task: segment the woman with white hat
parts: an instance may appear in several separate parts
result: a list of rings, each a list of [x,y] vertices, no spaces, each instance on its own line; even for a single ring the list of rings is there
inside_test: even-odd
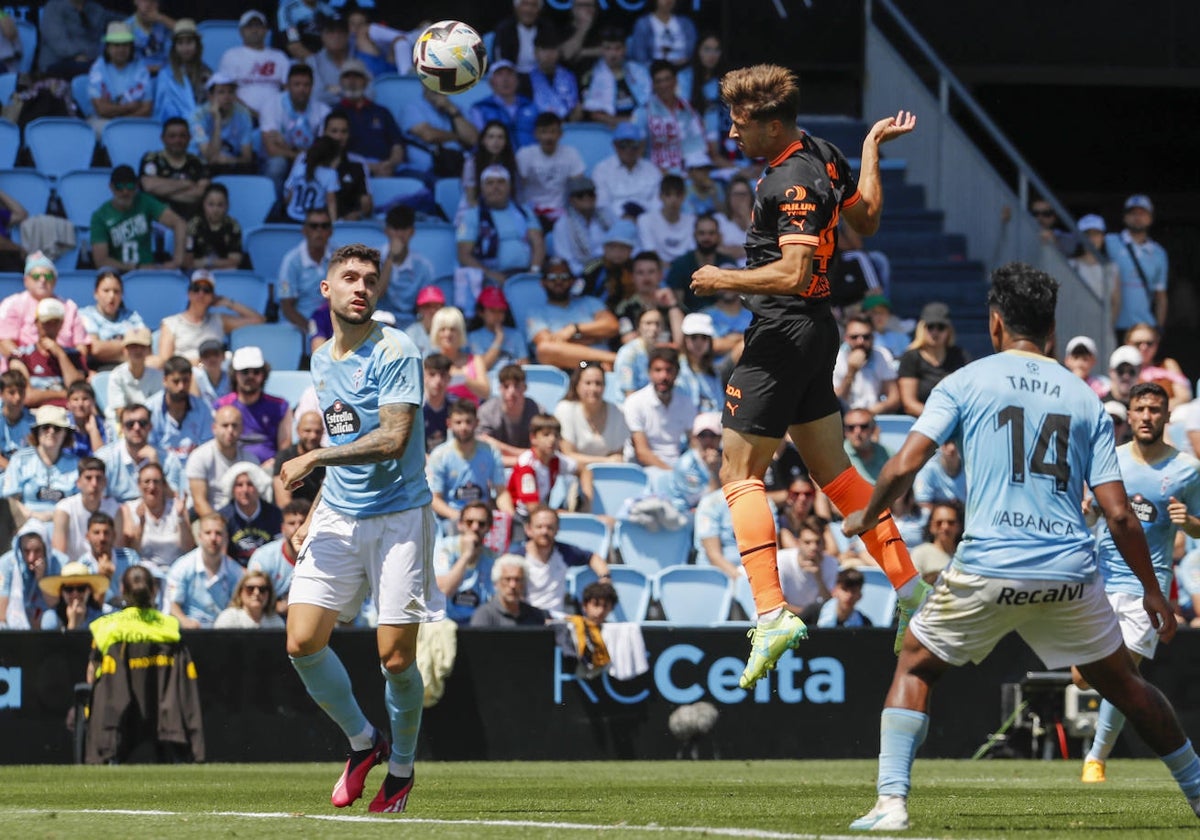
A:
[[[39,582],[39,587],[49,600],[58,599],[56,607],[41,614],[40,630],[60,630],[67,631],[86,630],[91,621],[111,611],[104,602],[110,583],[108,578],[98,574],[92,574],[85,563],[76,561],[65,564],[60,574],[43,577]]]
[[[4,473],[0,494],[13,500],[15,514],[19,514],[21,519],[36,518],[47,522],[52,521],[55,503],[78,492],[78,458],[71,450],[74,433],[68,410],[60,406],[46,405],[34,410],[34,426],[30,433],[29,445],[14,452]]]

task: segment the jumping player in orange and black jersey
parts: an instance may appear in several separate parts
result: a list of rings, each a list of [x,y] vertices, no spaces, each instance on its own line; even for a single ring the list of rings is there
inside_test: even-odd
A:
[[[691,288],[701,296],[727,290],[739,292],[755,317],[745,333],[745,348],[726,388],[721,477],[743,563],[754,595],[759,618],[741,685],[748,689],[808,633],[801,620],[787,609],[777,574],[775,522],[761,479],[784,432],[788,431],[810,473],[844,516],[866,507],[873,487],[855,471],[844,452],[840,405],[833,391],[832,372],[841,337],[829,305],[830,288],[826,273],[835,250],[837,223],[842,216],[857,233],[868,236],[878,229],[882,203],[878,146],[914,130],[916,116],[903,112],[875,123],[864,142],[858,183],[839,149],[807,134],[795,126],[799,104],[798,80],[790,70],[772,65],[760,65],[727,73],[721,81],[721,98],[730,108],[731,136],[748,157],[765,159],[746,244],[747,268],[739,271],[704,265],[693,274]],[[895,525],[887,514],[862,539],[900,595],[900,614],[896,650],[911,616],[929,590],[916,571]]]

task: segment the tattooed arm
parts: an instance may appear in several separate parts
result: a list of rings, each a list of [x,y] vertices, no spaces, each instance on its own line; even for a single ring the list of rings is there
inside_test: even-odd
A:
[[[415,414],[419,407],[413,404],[386,404],[379,408],[380,427],[349,443],[316,449],[288,461],[281,467],[280,478],[285,486],[295,488],[315,468],[322,467],[369,464],[400,458],[408,444],[412,431]]]

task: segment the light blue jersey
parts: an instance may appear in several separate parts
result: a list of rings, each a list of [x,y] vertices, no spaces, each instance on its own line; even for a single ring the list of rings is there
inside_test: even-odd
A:
[[[694,546],[697,550],[697,562],[703,564],[708,562],[702,544],[703,539],[715,537],[720,539],[722,554],[727,561],[735,565],[741,565],[741,558],[734,533],[731,513],[723,491],[720,487],[703,496],[696,507],[695,516]]]
[[[1121,479],[1114,446],[1112,422],[1087,384],[1053,360],[1035,354],[1010,350],[973,362],[939,382],[912,429],[940,444],[960,435],[968,491],[964,537],[954,560],[966,572],[988,577],[1040,580],[1086,581],[1097,572],[1094,541],[1081,512],[1084,482],[1093,487]]]
[[[424,474],[424,463],[423,374],[421,355],[412,340],[402,332],[375,322],[369,335],[345,359],[335,360],[332,354],[334,342],[326,342],[312,355],[311,370],[327,432],[334,446],[350,443],[378,428],[380,406],[402,404],[416,407],[407,445],[401,458],[369,464],[329,467],[322,488],[322,500],[340,514],[360,518],[404,511],[430,504],[432,497]]]
[[[276,598],[286,598],[290,590],[294,567],[285,557],[282,550],[283,540],[277,539],[261,546],[255,550],[249,559],[247,566],[248,571],[255,572],[260,572],[268,576],[272,583]]]
[[[1177,526],[1171,522],[1168,513],[1168,501],[1173,496],[1185,504],[1190,512],[1200,510],[1200,464],[1192,457],[1178,451],[1152,465],[1134,457],[1131,443],[1121,446],[1117,451],[1118,462],[1132,509],[1143,527],[1155,573],[1163,593],[1168,592],[1173,572],[1173,551]],[[1119,553],[1106,523],[1101,520],[1097,543],[1101,571],[1105,579],[1106,591],[1143,595],[1143,587]]]
[[[464,457],[455,439],[451,439],[433,449],[428,458],[427,475],[431,491],[441,495],[442,499],[454,510],[461,510],[470,502],[483,502],[491,506],[495,493],[501,492],[505,487],[504,467],[501,453],[494,446],[476,439],[473,455],[469,458]]]

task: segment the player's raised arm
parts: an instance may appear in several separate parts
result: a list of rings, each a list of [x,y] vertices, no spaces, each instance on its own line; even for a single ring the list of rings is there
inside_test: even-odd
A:
[[[843,209],[843,216],[852,229],[865,236],[874,234],[878,229],[882,211],[883,197],[879,161],[879,146],[913,131],[916,125],[916,117],[913,113],[901,110],[893,117],[888,117],[876,122],[869,132],[863,143],[858,184],[860,200]]]

